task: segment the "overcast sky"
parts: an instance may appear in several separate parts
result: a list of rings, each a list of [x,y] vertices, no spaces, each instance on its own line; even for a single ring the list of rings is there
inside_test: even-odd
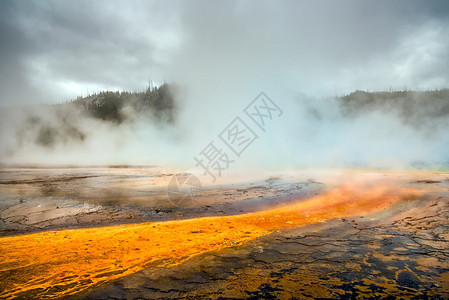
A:
[[[35,103],[55,103],[104,89],[143,90],[150,79],[158,83],[173,81],[200,89],[212,88],[217,92],[231,87],[251,89],[252,94],[274,85],[312,96],[330,96],[343,94],[358,89],[370,90],[407,88],[412,89],[440,88],[449,86],[449,1],[377,1],[128,1],[19,1],[1,0],[0,8],[0,105]]]

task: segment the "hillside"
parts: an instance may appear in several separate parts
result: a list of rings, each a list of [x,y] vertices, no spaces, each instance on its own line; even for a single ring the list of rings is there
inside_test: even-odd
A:
[[[93,94],[86,97],[79,97],[70,103],[80,108],[90,116],[99,119],[120,123],[127,119],[132,119],[136,117],[146,116],[157,122],[163,121],[171,123],[175,120],[175,103],[173,95],[174,91],[173,85],[165,84],[155,88],[149,88],[144,92],[120,92],[104,91],[97,94]]]
[[[418,125],[423,122],[434,122],[449,117],[449,89],[440,89],[442,90],[422,91],[404,91],[382,92],[366,92],[358,90],[348,95],[338,98],[339,104],[342,112],[345,117],[353,118],[364,114],[371,111],[379,111],[393,113],[397,114],[405,124]]]

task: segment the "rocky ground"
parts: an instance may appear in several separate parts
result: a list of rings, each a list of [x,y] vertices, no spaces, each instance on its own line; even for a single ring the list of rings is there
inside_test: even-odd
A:
[[[185,219],[201,216],[226,216],[251,212],[308,199],[348,180],[370,181],[376,184],[382,182],[394,182],[397,186],[422,191],[404,198],[387,208],[373,213],[332,219],[296,228],[283,228],[241,244],[216,251],[205,251],[176,266],[149,266],[135,273],[98,285],[68,297],[72,299],[175,299],[179,298],[204,299],[294,299],[317,298],[337,299],[384,298],[449,299],[449,174],[428,172],[356,172],[308,174],[298,173],[267,175],[246,182],[230,183],[220,186],[207,186],[201,197],[188,205],[175,206],[166,198],[166,186],[172,173],[147,169],[102,168],[88,169],[46,170],[2,170],[0,189],[2,199],[0,209],[2,235],[8,236],[46,230],[98,226],[120,223]]]
[[[277,232],[252,241],[237,248],[228,248],[219,252],[203,254],[188,261],[182,265],[166,269],[148,269],[110,283],[90,292],[73,297],[77,299],[146,299],[165,298],[174,299],[184,297],[195,299],[313,299],[320,298],[333,299],[390,298],[449,299],[449,226],[448,222],[449,214],[447,198],[444,202],[438,199],[410,204],[409,216],[400,212],[405,208],[399,205],[386,214],[382,212],[369,216],[334,220],[317,225]]]
[[[172,220],[196,217],[237,214],[259,210],[277,203],[286,203],[310,196],[323,189],[323,185],[310,177],[293,175],[284,176],[284,178],[264,175],[244,181],[238,179],[229,184],[203,186],[203,190],[201,196],[174,203],[167,195],[167,186],[176,171],[158,168],[144,167],[119,167],[99,168],[8,168],[0,169],[0,236],[20,234],[45,230],[89,227],[115,224]]]

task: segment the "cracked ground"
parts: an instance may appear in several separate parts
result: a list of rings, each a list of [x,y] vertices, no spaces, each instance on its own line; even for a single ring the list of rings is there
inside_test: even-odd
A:
[[[416,216],[397,217],[405,207],[399,205],[390,210],[389,214],[379,213],[368,216],[335,220],[302,228],[276,232],[252,241],[237,248],[230,248],[214,253],[207,253],[194,258],[182,265],[167,269],[153,269],[145,270],[106,285],[80,297],[91,299],[152,299],[156,298],[225,299],[290,299],[321,298],[338,299],[383,298],[449,299],[449,223],[448,197],[433,200],[423,199],[409,204],[408,212]]]
[[[227,183],[221,186],[206,186],[202,196],[193,205],[173,206],[164,197],[164,188],[172,172],[156,172],[151,169],[76,169],[63,171],[33,170],[5,170],[2,174],[2,192],[0,255],[3,259],[0,265],[0,295],[5,298],[131,299],[305,299],[309,298],[344,299],[372,298],[377,299],[449,299],[449,174],[432,172],[364,172],[354,171],[339,173],[263,175],[245,182]],[[50,244],[48,250],[55,249],[52,262],[40,253],[26,264],[19,254],[21,248],[27,256],[33,255],[32,240],[36,236]],[[333,193],[334,189],[349,182],[355,183],[347,190],[359,189],[359,193]],[[388,182],[390,190],[368,199],[366,194]],[[114,246],[110,245],[119,234],[128,234]],[[110,266],[104,262],[115,255],[119,258]],[[87,234],[74,235],[80,230],[92,230]],[[75,273],[69,273],[74,266],[80,267]],[[117,234],[106,234],[116,227]],[[12,249],[20,239],[20,248]],[[126,254],[130,260],[119,259]],[[212,220],[204,225],[201,220]],[[51,235],[54,242],[46,240]],[[321,203],[316,209],[313,203]]]

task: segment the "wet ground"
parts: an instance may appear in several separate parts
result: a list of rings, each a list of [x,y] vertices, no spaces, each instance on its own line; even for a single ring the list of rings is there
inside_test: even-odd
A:
[[[115,224],[155,221],[175,220],[196,217],[237,214],[259,210],[277,204],[283,204],[309,197],[322,190],[324,186],[308,175],[289,174],[282,177],[265,175],[254,176],[249,180],[245,177],[237,178],[230,183],[203,186],[201,197],[187,198],[183,202],[171,201],[167,194],[167,187],[176,171],[153,167],[134,167],[78,168],[0,168],[0,236],[44,230],[88,227]]]
[[[1,229],[0,250],[12,262],[0,264],[0,294],[7,297],[32,298],[111,299],[201,298],[206,299],[294,299],[317,298],[339,299],[364,298],[426,298],[449,299],[449,174],[428,172],[293,172],[281,174],[265,174],[243,180],[237,178],[225,184],[205,187],[203,194],[192,203],[176,206],[167,198],[166,187],[173,173],[152,168],[72,168],[68,169],[6,169],[1,172]],[[121,267],[122,275],[91,277],[91,282],[73,290],[60,283],[20,290],[18,286],[9,284],[10,279],[27,282],[26,275],[8,253],[8,240],[12,246],[19,237],[24,251],[32,248],[32,232],[44,232],[53,236],[76,237],[76,232],[61,229],[97,227],[91,234],[99,237],[111,230],[103,231],[104,225],[123,224],[118,230],[128,231],[132,223],[140,223],[137,231],[139,247],[154,247],[144,253],[138,248],[125,250],[142,259],[139,267]],[[177,236],[177,244],[151,244],[156,231],[144,231],[152,224],[173,224],[156,232],[165,240],[187,228],[186,236]],[[164,249],[168,251],[190,253],[188,257],[172,255],[172,264],[142,258],[165,254],[155,253]],[[83,264],[89,266],[78,269],[96,272],[92,265],[103,260],[100,255]],[[90,239],[89,251],[105,246]],[[192,223],[166,223],[160,221],[191,219]],[[74,286],[83,279],[72,280],[67,276],[62,279]],[[79,252],[74,258],[92,259]],[[227,228],[216,228],[225,223],[234,225]],[[205,220],[211,221],[210,227],[202,227]],[[208,228],[214,228],[216,234],[208,235]],[[192,244],[180,249],[179,242]],[[103,243],[114,240],[111,234]],[[375,190],[388,184],[388,189]],[[342,190],[335,190],[342,185],[347,187]],[[64,268],[65,264],[57,264],[58,268]],[[200,218],[207,215],[216,219]],[[128,235],[130,242],[134,235]]]
[[[286,230],[262,237],[235,248],[228,248],[218,252],[201,254],[181,265],[166,269],[147,269],[103,286],[91,292],[79,295],[73,299],[143,299],[187,297],[193,299],[314,299],[319,298],[334,299],[389,298],[408,299],[449,299],[449,249],[448,245],[449,229],[448,223],[449,213],[446,207],[431,202],[427,204],[419,203],[428,209],[429,216],[397,218],[379,213],[364,217],[333,220],[324,224],[312,225],[305,228]],[[399,205],[391,212],[400,213]]]

